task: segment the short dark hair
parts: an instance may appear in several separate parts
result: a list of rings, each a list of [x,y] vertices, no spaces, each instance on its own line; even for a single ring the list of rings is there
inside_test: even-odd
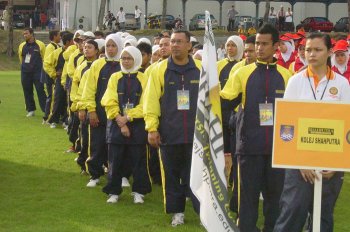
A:
[[[34,34],[34,30],[31,28],[25,28],[24,31],[29,31],[30,34]]]
[[[190,41],[190,39],[191,35],[189,31],[181,29],[174,29],[172,34],[180,33],[184,33],[188,42]]]
[[[306,37],[306,40],[315,39],[315,38],[319,38],[323,40],[325,45],[329,51],[332,47],[332,44],[330,36],[327,34],[318,32],[314,32],[310,34]]]
[[[272,25],[267,23],[265,24],[264,24],[258,29],[257,34],[271,34],[273,43],[274,44],[278,42],[279,42],[279,31]]]
[[[53,31],[49,31],[49,39],[52,41],[56,35],[57,36],[59,33],[59,31],[57,30],[51,30]]]
[[[95,31],[94,33],[95,37],[98,36],[100,36],[104,38],[105,36],[103,32],[101,31]]]
[[[152,54],[152,46],[147,43],[141,42],[141,43],[137,45],[137,48],[142,52],[144,52],[148,54]]]
[[[99,49],[97,42],[92,39],[90,39],[86,41],[85,44],[90,44],[94,46],[96,50],[100,50]]]
[[[63,44],[66,45],[66,43],[72,40],[73,40],[74,34],[70,33],[71,32],[67,32],[63,34],[62,39]]]
[[[255,44],[256,39],[256,35],[251,35],[253,36],[249,36],[246,40],[245,43],[248,44],[253,43],[251,44]]]

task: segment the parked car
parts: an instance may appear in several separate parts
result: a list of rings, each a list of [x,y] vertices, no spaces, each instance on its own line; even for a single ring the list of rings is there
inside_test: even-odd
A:
[[[334,31],[337,32],[348,32],[349,28],[349,17],[343,17],[339,19],[334,26]]]
[[[13,27],[16,28],[24,28],[25,26],[25,22],[23,17],[21,16],[23,15],[17,14],[13,14]],[[1,26],[2,29],[4,27],[4,23],[2,19],[0,24]]]
[[[189,30],[194,30],[205,29],[205,14],[195,14],[190,20],[189,26]],[[217,29],[218,27],[218,23],[216,19],[215,19],[213,15],[210,15],[212,27],[212,29]]]
[[[301,23],[296,26],[296,30],[301,29],[299,28],[303,27],[305,31],[316,31],[331,32],[333,29],[333,23],[328,20],[327,18],[323,17],[309,17],[301,21]]]
[[[152,16],[148,16],[147,20],[148,28],[153,29],[157,28],[161,28],[162,15],[150,15]],[[176,21],[174,16],[172,15],[166,15],[165,18],[165,28],[168,30],[174,29]]]
[[[137,23],[135,18],[135,14],[131,13],[126,13],[125,16],[125,29],[128,30],[135,30],[140,28],[140,25],[137,24],[139,23]]]
[[[240,24],[244,30],[247,31],[250,27],[254,27],[254,21],[255,21],[253,17],[249,16],[235,16],[235,19],[233,29],[234,31],[238,31],[238,28]]]

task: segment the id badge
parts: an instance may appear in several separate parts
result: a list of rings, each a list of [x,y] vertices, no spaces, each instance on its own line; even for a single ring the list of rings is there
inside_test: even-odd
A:
[[[273,126],[273,104],[271,103],[262,103],[260,104],[259,105],[259,110],[260,126]]]
[[[25,59],[25,63],[30,63],[31,58],[31,54],[27,53],[29,54],[26,54]]]
[[[189,90],[177,90],[177,109],[180,110],[188,110],[190,109],[190,105]]]
[[[128,111],[133,108],[134,108],[134,104],[132,103],[128,103],[124,105],[123,110],[123,115],[127,115]]]

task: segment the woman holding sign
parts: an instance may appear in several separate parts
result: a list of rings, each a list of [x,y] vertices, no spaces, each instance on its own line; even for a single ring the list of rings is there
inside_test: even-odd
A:
[[[330,57],[332,53],[331,39],[328,34],[314,33],[306,38],[305,56],[309,66],[295,75],[290,79],[285,92],[284,99],[326,101],[337,101],[350,102],[350,87],[348,81],[342,76],[331,70],[330,63]],[[308,213],[312,211],[314,186],[313,185],[317,176],[315,170],[299,170],[291,169],[286,171],[284,186],[280,201],[281,212],[274,229],[274,232],[282,232],[289,231],[298,232],[302,230],[306,220]],[[333,212],[336,201],[340,192],[343,181],[343,172],[326,171],[322,171],[322,176],[323,180],[322,191],[321,220],[321,232],[329,232],[333,231]]]

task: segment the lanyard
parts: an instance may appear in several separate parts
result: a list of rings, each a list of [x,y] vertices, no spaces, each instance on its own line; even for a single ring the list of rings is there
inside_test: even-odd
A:
[[[316,95],[311,83],[310,78],[309,76],[308,78],[310,86],[311,89],[315,100],[317,100]],[[325,92],[327,88],[329,81],[330,78],[327,78],[327,82],[322,94],[320,100],[319,98],[320,102],[323,98]]]

